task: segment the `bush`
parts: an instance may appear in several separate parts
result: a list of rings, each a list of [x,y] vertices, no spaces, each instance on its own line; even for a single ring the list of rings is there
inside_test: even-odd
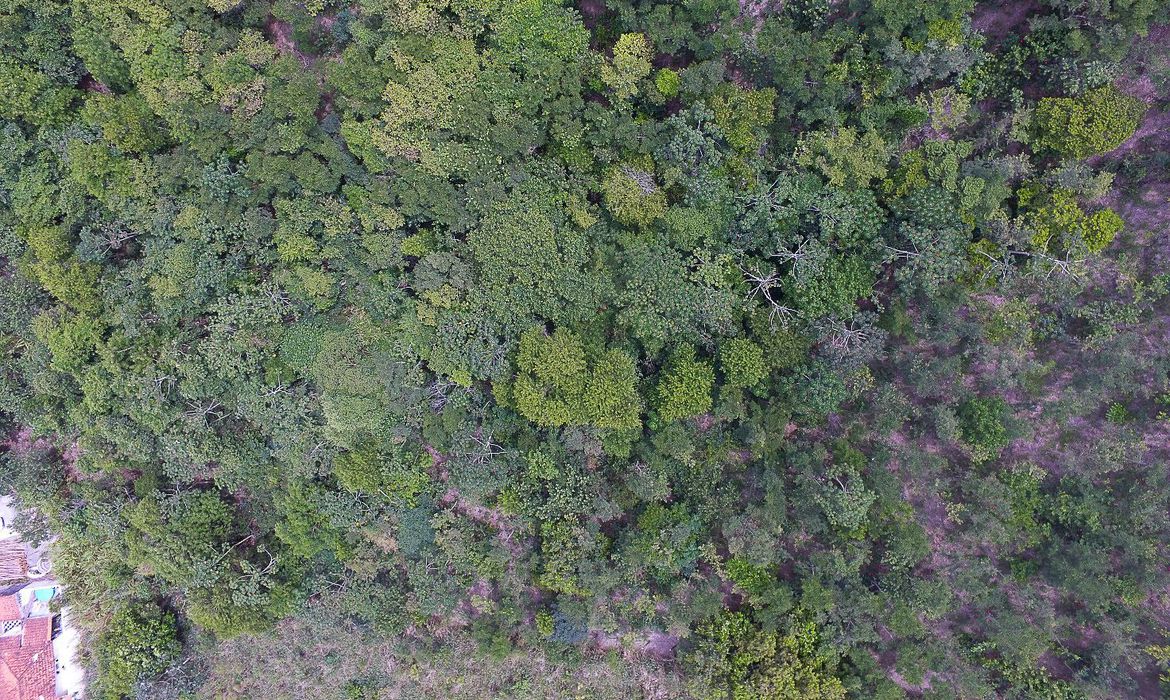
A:
[[[1116,424],[1121,424],[1130,420],[1131,416],[1125,405],[1119,402],[1113,402],[1106,411],[1106,419],[1110,422]]]
[[[149,602],[127,606],[119,611],[98,637],[95,648],[99,678],[99,696],[108,700],[119,700],[131,692],[133,684],[140,680],[158,676],[177,658],[181,650],[181,644],[178,638],[176,619],[173,613],[164,611]]]
[[[963,440],[971,449],[973,459],[978,463],[996,458],[1009,443],[1006,421],[1010,413],[1010,407],[1000,396],[985,398],[977,398],[966,401],[959,407],[960,428]]]

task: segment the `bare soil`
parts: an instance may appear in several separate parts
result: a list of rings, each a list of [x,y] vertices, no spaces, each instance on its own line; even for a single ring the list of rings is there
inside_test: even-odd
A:
[[[994,42],[1000,42],[1010,34],[1023,35],[1028,33],[1027,19],[1041,11],[1041,3],[1037,0],[1005,0],[999,3],[979,3],[972,17],[972,27]]]

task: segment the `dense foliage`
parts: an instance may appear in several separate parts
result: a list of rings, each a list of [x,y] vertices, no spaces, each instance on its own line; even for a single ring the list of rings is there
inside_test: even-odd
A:
[[[19,499],[28,538],[55,536],[54,565],[85,638],[94,698],[682,698],[732,700],[880,698],[1153,698],[1170,691],[1170,343],[1169,125],[1170,7],[1160,1],[823,0],[1,0],[0,10],[0,482]]]

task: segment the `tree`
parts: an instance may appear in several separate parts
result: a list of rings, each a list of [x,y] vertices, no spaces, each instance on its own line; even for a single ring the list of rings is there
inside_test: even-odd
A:
[[[1031,244],[1042,252],[1081,252],[1099,253],[1107,247],[1125,225],[1119,214],[1108,208],[1103,208],[1088,214],[1081,208],[1072,192],[1061,189],[1050,191],[1023,188],[1020,201],[1026,206],[1025,221],[1033,230]]]
[[[1089,215],[1084,223],[1082,234],[1082,239],[1089,250],[1094,253],[1099,253],[1108,247],[1116,236],[1124,227],[1124,222],[1120,215],[1111,209],[1106,207],[1098,210]]]
[[[890,147],[876,131],[871,130],[860,133],[852,127],[841,127],[831,131],[816,131],[802,138],[797,147],[796,160],[800,165],[817,169],[832,187],[866,188],[873,180],[880,180],[886,176]]]
[[[105,139],[124,152],[152,152],[166,143],[165,134],[157,123],[157,117],[143,98],[136,93],[119,96],[106,95],[98,93],[87,98],[82,114],[88,122],[100,128]]]
[[[726,700],[1034,696],[1135,697],[1142,694],[1143,647],[1162,648],[1170,503],[1162,425],[1170,398],[1164,330],[1170,277],[1149,226],[1168,155],[1134,142],[1161,124],[1143,117],[1166,83],[1165,4],[1149,0],[1043,0],[1014,8],[889,0],[5,0],[0,22],[0,484],[13,492],[14,526],[29,542],[54,535],[53,564],[100,671],[90,693],[151,697],[687,697]],[[1028,438],[1015,445],[1014,405],[1027,407]],[[1010,455],[1039,461],[989,469]]]
[[[588,362],[582,340],[573,332],[560,328],[548,335],[541,327],[533,327],[521,335],[517,364],[518,371],[511,389],[516,408],[523,415],[539,425],[548,427],[578,424],[587,424],[608,430],[629,431],[641,427],[641,399],[637,392],[637,375],[633,359],[618,350],[605,351],[597,361]]]
[[[844,256],[829,254],[824,259],[795,269],[796,273],[785,278],[782,284],[785,298],[791,300],[802,314],[812,319],[830,315],[845,317],[851,316],[857,300],[873,294],[874,274],[869,264],[862,258],[856,255]]]
[[[865,459],[861,452],[845,444],[837,444],[832,463],[818,481],[819,486],[813,498],[821,507],[830,525],[849,538],[858,539],[864,537],[869,523],[869,511],[877,499],[877,494],[866,486],[861,474]]]
[[[959,279],[968,267],[969,236],[963,229],[956,227],[937,229],[904,221],[898,228],[898,238],[886,247],[888,256],[901,263],[895,274],[901,282],[912,288],[919,288],[931,296],[936,296],[949,285]]]
[[[637,372],[634,360],[628,355],[616,349],[606,352],[599,361],[593,364],[583,397],[586,422],[599,428],[618,431],[635,431],[641,428],[642,399],[637,390]]]
[[[616,302],[618,323],[650,352],[657,352],[680,337],[699,339],[708,342],[731,332],[735,309],[739,301],[736,290],[732,288],[734,268],[729,257],[717,257],[700,250],[695,252],[708,258],[700,261],[695,255],[685,256],[668,246],[650,244],[639,241],[626,251],[615,273],[620,285]]]
[[[596,307],[597,281],[582,271],[589,254],[587,239],[582,231],[556,210],[552,192],[539,191],[528,197],[517,194],[490,208],[477,228],[469,233],[467,243],[482,281],[477,287],[476,301],[482,300],[494,316],[504,322],[530,324],[533,316],[558,322],[581,320]]]
[[[843,700],[846,696],[845,686],[834,676],[830,658],[819,652],[817,628],[813,623],[798,623],[786,634],[762,631],[742,612],[726,612],[701,625],[698,631],[696,648],[688,660],[694,666],[696,683],[694,689],[700,697],[712,700],[729,700],[735,698],[756,698],[772,700]]]
[[[613,48],[613,58],[601,65],[601,77],[603,82],[614,91],[615,96],[620,100],[626,100],[638,94],[638,82],[649,75],[652,69],[651,62],[652,54],[650,45],[644,34],[625,33],[620,36]]]
[[[112,700],[118,700],[132,693],[132,687],[136,682],[161,674],[177,659],[182,649],[174,613],[162,610],[152,603],[131,603],[122,608],[103,629],[97,638],[95,653],[98,668],[100,696]]]
[[[548,335],[541,328],[531,328],[521,336],[517,365],[520,370],[513,385],[513,395],[518,411],[539,425],[556,426],[574,422],[586,384],[587,363],[584,350],[578,337],[569,330],[559,329]]]
[[[1034,147],[1068,157],[1083,158],[1115,149],[1135,132],[1147,106],[1139,100],[1122,93],[1112,86],[1105,86],[1087,92],[1079,97],[1051,97],[1040,100],[1032,119],[1032,143]]]
[[[744,388],[758,385],[768,374],[768,366],[765,361],[763,349],[755,343],[747,339],[733,339],[726,342],[720,347],[719,354],[720,366],[727,386]]]
[[[101,328],[95,320],[89,317],[73,315],[57,316],[44,312],[33,319],[32,330],[45,345],[51,354],[53,368],[64,373],[79,373],[93,356],[101,339]]]
[[[90,314],[96,313],[100,308],[101,303],[98,288],[99,267],[92,263],[80,262],[75,259],[61,262],[38,262],[32,266],[32,270],[45,290],[69,307],[77,311]]]
[[[748,181],[753,173],[749,164],[761,156],[768,136],[768,129],[773,123],[776,91],[769,87],[761,90],[744,90],[725,83],[709,101],[715,123],[720,129],[734,154],[728,164],[735,178]]]
[[[647,571],[652,578],[664,585],[669,585],[679,577],[694,569],[699,556],[698,539],[699,521],[682,503],[669,507],[656,503],[650,505],[639,515],[636,528],[631,534],[623,552],[626,559],[636,566]]]
[[[548,0],[521,0],[520,2],[506,3],[496,18],[492,37],[496,50],[492,53],[505,62],[524,71],[528,76],[547,80],[584,58],[588,52],[589,32],[580,22],[576,13]]]
[[[619,223],[646,229],[665,214],[667,204],[666,192],[656,183],[651,161],[641,163],[622,165],[611,168],[602,183],[602,190],[607,208]]]
[[[155,574],[178,586],[198,586],[211,584],[219,576],[220,549],[231,533],[233,522],[232,511],[214,492],[188,491],[169,499],[152,494],[138,502],[126,515],[131,528],[126,535],[132,563],[148,566]]]
[[[67,119],[70,106],[78,94],[72,88],[56,85],[42,73],[9,56],[4,56],[0,61],[0,92],[7,96],[0,108],[0,115],[7,119],[20,119],[34,125],[50,126],[59,124]]]
[[[303,484],[298,481],[293,483],[277,502],[282,517],[274,528],[274,532],[293,554],[306,558],[313,558],[322,552],[329,551],[339,558],[345,558],[351,552],[347,539],[347,531],[334,522],[340,518],[332,517],[338,509],[350,505],[337,498],[335,492],[315,484]]]
[[[380,449],[375,444],[367,444],[359,448],[339,455],[333,460],[333,472],[342,487],[352,492],[379,496],[386,501],[395,505],[411,507],[417,505],[419,496],[429,488],[430,482],[426,469],[430,464],[429,456],[396,446],[386,449]]]
[[[710,410],[712,403],[712,391],[715,379],[711,365],[697,358],[695,348],[689,345],[682,345],[673,350],[658,378],[654,395],[654,406],[658,419],[664,423],[669,423],[680,419],[699,415]]]
[[[580,569],[597,545],[589,536],[588,532],[581,526],[568,520],[557,520],[542,522],[540,530],[542,561],[542,570],[538,580],[542,587],[555,592],[571,595],[587,595],[589,591],[581,579]]]
[[[655,74],[655,85],[660,94],[664,97],[668,98],[672,98],[678,95],[681,84],[681,80],[677,72],[668,68],[658,70]]]

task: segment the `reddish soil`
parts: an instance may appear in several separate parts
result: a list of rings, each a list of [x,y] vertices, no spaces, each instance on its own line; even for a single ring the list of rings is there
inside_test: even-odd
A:
[[[739,0],[740,16],[740,21],[751,24],[752,28],[750,35],[753,39],[759,31],[766,17],[770,12],[772,4],[772,0]]]
[[[471,503],[462,497],[458,490],[450,486],[439,501],[444,505],[450,507],[456,512],[476,522],[486,525],[496,531],[499,542],[509,553],[513,560],[510,565],[521,558],[527,549],[526,544],[516,523],[512,518],[497,509]]]
[[[52,440],[46,437],[32,438],[32,428],[24,426],[0,442],[0,452],[9,452],[19,455],[23,455],[35,450],[55,450],[55,457],[59,459],[64,467],[70,480],[76,482],[96,477],[91,475],[80,472],[76,467],[76,463],[81,453],[78,443],[74,441],[62,450],[58,448]]]
[[[651,657],[664,660],[674,657],[675,650],[680,641],[679,636],[660,632],[651,632],[646,640],[638,646],[638,650]]]
[[[431,457],[433,467],[437,469],[442,467],[447,462],[448,457],[444,455],[435,448],[429,445],[424,445],[424,448]]]
[[[269,17],[266,27],[269,38],[281,56],[294,56],[305,69],[309,68],[315,63],[315,58],[301,52],[292,37],[293,30],[291,24],[273,17]]]
[[[49,441],[44,438],[40,438],[34,441],[32,438],[32,429],[28,427],[21,427],[6,440],[0,443],[0,447],[5,451],[10,451],[19,454],[24,454],[34,448],[41,448],[50,446]]]
[[[319,123],[325,120],[326,117],[333,113],[334,99],[334,94],[330,92],[322,94],[320,106],[315,110],[314,115]]]
[[[611,633],[607,633],[600,630],[591,630],[589,635],[591,643],[600,651],[611,651],[621,648],[621,640],[618,635]]]
[[[1010,34],[1024,35],[1030,30],[1026,23],[1030,16],[1039,12],[1042,4],[1037,0],[1006,0],[1000,4],[982,3],[977,6],[972,18],[972,27],[993,42],[1000,42]]]
[[[1122,92],[1137,98],[1149,105],[1153,104],[1157,101],[1159,96],[1157,88],[1149,75],[1144,74],[1136,76],[1122,76],[1115,81],[1116,87]]]
[[[93,92],[103,94],[112,94],[112,90],[91,75],[87,74],[79,81],[77,87],[88,92]]]
[[[604,0],[581,0],[578,4],[578,9],[582,17],[582,21],[586,28],[592,31],[600,22],[608,12]]]
[[[664,661],[674,658],[676,649],[680,641],[679,635],[656,631],[643,635],[638,635],[625,650],[624,656],[642,656]],[[621,635],[599,630],[592,630],[589,635],[590,641],[594,648],[603,652],[613,651],[623,648],[623,639]]]

